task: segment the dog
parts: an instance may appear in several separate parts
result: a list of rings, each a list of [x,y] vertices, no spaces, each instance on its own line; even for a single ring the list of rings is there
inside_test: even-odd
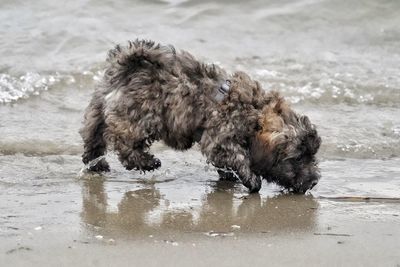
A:
[[[128,170],[150,171],[161,167],[161,161],[148,152],[153,141],[161,140],[168,146],[177,150],[187,150],[197,143],[208,162],[216,167],[221,177],[231,177],[232,172],[252,193],[260,191],[262,179],[278,184],[288,191],[296,193],[304,193],[316,185],[320,177],[316,155],[321,143],[316,128],[307,117],[295,113],[279,92],[263,90],[259,82],[253,80],[242,71],[230,75],[218,65],[202,63],[189,53],[184,51],[176,51],[173,46],[166,46],[147,40],[130,41],[126,46],[118,45],[108,53],[107,64],[103,79],[94,93],[85,113],[83,127],[80,131],[84,144],[83,163],[87,164],[105,154],[108,149],[116,151],[120,162]],[[90,170],[98,172],[110,170],[109,165],[102,157]]]

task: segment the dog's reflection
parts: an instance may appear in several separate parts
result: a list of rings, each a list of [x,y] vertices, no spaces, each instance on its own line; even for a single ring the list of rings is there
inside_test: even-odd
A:
[[[108,199],[103,180],[99,179],[84,180],[83,187],[83,210],[81,216],[85,225],[98,227],[107,231],[127,233],[134,235],[157,233],[166,233],[172,231],[197,232],[207,232],[211,231],[224,232],[237,231],[258,233],[263,232],[286,231],[312,231],[316,224],[318,204],[312,197],[297,195],[280,195],[269,198],[261,198],[259,194],[252,194],[242,198],[236,197],[232,182],[218,181],[212,186],[210,192],[205,194],[200,208],[190,207],[182,209],[172,209],[162,204],[168,201],[154,185],[124,193],[117,206],[117,210],[111,210],[107,203]]]

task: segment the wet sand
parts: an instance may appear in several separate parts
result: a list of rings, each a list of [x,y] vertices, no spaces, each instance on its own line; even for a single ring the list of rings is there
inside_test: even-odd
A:
[[[25,180],[1,179],[0,207],[2,211],[0,218],[0,266],[126,266],[242,266],[246,265],[261,266],[295,265],[300,266],[397,266],[400,262],[400,204],[396,201],[344,201],[319,198],[333,182],[323,180],[310,195],[297,196],[281,193],[277,187],[265,184],[260,194],[249,195],[241,185],[230,182],[217,181],[213,170],[208,167],[199,153],[192,150],[190,158],[185,157],[185,153],[177,153],[159,146],[156,151],[168,166],[176,166],[144,175],[123,170],[114,157],[109,156],[114,171],[104,176],[77,173],[76,167],[80,165],[78,156],[63,156],[27,157],[25,162],[20,158],[21,165],[40,161],[47,170],[36,170],[42,174],[33,179],[27,179],[36,173],[26,173]],[[2,171],[11,175],[19,170],[12,165],[3,164]]]
[[[83,238],[81,234],[61,231],[53,233],[36,233],[27,241],[18,244],[8,241],[6,254],[1,256],[2,266],[248,266],[280,266],[284,265],[301,266],[399,266],[399,239],[393,236],[399,234],[398,228],[388,232],[387,227],[393,227],[393,223],[368,223],[354,222],[349,225],[336,227],[331,232],[338,230],[353,234],[349,237],[333,236],[317,236],[310,232],[302,233],[255,233],[251,235],[237,233],[232,237],[204,237],[202,233],[193,233],[171,232],[168,237],[155,235],[147,238],[130,240],[126,238],[118,238],[113,244],[93,238]]]

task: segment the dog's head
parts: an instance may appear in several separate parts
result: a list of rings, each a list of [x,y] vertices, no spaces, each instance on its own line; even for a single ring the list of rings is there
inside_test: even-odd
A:
[[[252,168],[254,172],[270,182],[274,182],[295,193],[304,193],[316,185],[320,177],[315,156],[321,144],[321,139],[318,135],[314,125],[310,121],[307,116],[300,116],[291,109],[281,96],[275,93],[271,98],[271,102],[265,107],[259,120],[260,129],[256,134],[252,141],[251,148]]]

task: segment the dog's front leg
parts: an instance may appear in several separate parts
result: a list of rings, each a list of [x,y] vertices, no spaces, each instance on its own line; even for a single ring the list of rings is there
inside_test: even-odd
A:
[[[225,168],[233,170],[236,173],[243,184],[245,186],[249,189],[251,193],[257,193],[261,188],[262,182],[261,178],[253,173],[250,168],[250,161],[248,155],[248,151],[239,145],[237,145],[230,143],[223,146],[218,145],[209,151],[208,152],[206,148],[203,152],[208,158],[211,163],[218,168]]]
[[[161,161],[153,155],[148,152],[152,140],[148,138],[136,139],[122,131],[116,131],[119,129],[113,125],[115,127],[108,127],[107,131],[105,135],[108,143],[112,144],[111,147],[117,152],[118,158],[124,167],[128,170],[134,169],[144,171],[150,171],[159,168],[161,165]],[[123,123],[119,123],[118,125],[123,125]],[[128,128],[124,127],[123,129]]]
[[[233,158],[230,165],[232,169],[236,172],[243,184],[245,186],[249,189],[250,193],[255,193],[259,191],[261,189],[262,181],[261,177],[258,176],[253,173],[250,168],[250,161],[246,158],[245,154],[239,154],[237,155],[232,155]]]

